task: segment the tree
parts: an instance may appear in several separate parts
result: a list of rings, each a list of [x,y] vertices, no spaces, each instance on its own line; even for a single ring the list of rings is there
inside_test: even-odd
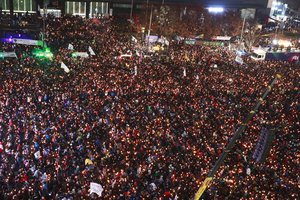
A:
[[[222,18],[223,18],[223,23],[220,24],[223,25],[223,31],[222,35],[234,36],[240,34],[241,30],[242,22],[240,15],[240,13],[238,12],[228,11],[230,12],[226,12]]]
[[[161,5],[153,7],[153,15],[151,32],[162,35],[170,37],[176,35],[187,38],[193,36],[204,35],[204,38],[209,39],[213,36],[220,35],[227,35],[231,36],[236,35],[240,33],[241,25],[242,23],[238,12],[229,12],[222,15],[212,15],[205,9],[200,5],[182,6],[166,5],[162,6]],[[141,15],[141,21],[143,24],[147,24],[146,22],[142,22],[145,15]]]
[[[258,39],[260,35],[260,32],[258,28],[257,29],[257,24],[253,19],[252,21],[248,21],[247,24],[245,31],[245,33],[243,35],[243,39],[245,46],[245,47],[247,50],[251,50],[252,47]]]

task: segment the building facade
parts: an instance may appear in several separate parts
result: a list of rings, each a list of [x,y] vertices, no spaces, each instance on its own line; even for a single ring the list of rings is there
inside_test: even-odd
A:
[[[109,13],[109,3],[107,2],[93,1],[95,2],[86,2],[70,1],[66,1],[64,6],[65,8],[65,14],[78,15],[82,16],[86,16],[87,12],[87,6],[90,6],[89,11],[89,18],[92,17],[102,15],[108,15]]]
[[[139,11],[142,5],[147,3],[152,4],[172,4],[183,5],[200,4],[206,7],[210,7],[215,6],[222,7],[226,9],[266,9],[268,4],[268,0],[228,0],[224,1],[218,0],[105,0],[107,1],[99,0],[0,0],[0,6],[4,11],[17,12],[27,12],[25,11],[33,12],[37,11],[38,7],[42,8],[44,1],[48,6],[48,8],[61,10],[61,14],[67,14],[78,15],[88,17],[92,17],[96,15],[105,15],[114,14],[126,13],[129,15],[132,6],[134,11]],[[13,6],[10,6],[10,2],[12,2]]]
[[[32,12],[32,13],[36,11],[36,1],[34,0],[1,0],[0,3],[0,8],[2,8],[2,11],[5,12],[10,12],[10,4],[12,1],[13,5],[13,8],[14,12]]]

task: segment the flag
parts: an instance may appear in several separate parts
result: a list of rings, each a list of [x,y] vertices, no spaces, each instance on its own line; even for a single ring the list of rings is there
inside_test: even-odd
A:
[[[137,76],[138,70],[137,71],[137,66],[135,66],[134,71],[135,76]]]
[[[138,41],[133,35],[132,37],[132,42],[133,42],[137,43]]]
[[[160,40],[159,38],[159,42],[160,42],[165,45],[169,46],[169,42],[164,36],[161,36]]]
[[[136,50],[136,55],[140,57],[141,55],[138,50],[137,52]]]
[[[238,56],[236,56],[235,61],[241,65],[243,64],[243,60],[242,57]]]
[[[139,58],[139,63],[141,63],[143,59],[143,57],[142,50],[139,56],[138,54]]]
[[[64,69],[65,72],[68,73],[70,72],[70,70],[62,61],[61,66],[61,68]]]
[[[35,158],[38,159],[41,157],[40,151],[38,151],[34,153]]]
[[[92,182],[90,184],[90,194],[95,193],[100,197],[102,196],[103,188],[100,184]]]
[[[88,49],[90,53],[92,56],[95,55],[96,55],[92,48],[91,47],[90,45],[89,48],[90,49]]]
[[[178,200],[178,197],[176,193],[174,200]]]
[[[246,174],[249,175],[251,175],[251,169],[248,167],[246,170]]]
[[[93,163],[90,159],[86,158],[88,159],[85,159],[85,165],[93,165]]]
[[[74,50],[74,46],[71,44],[69,44],[68,47],[69,50]]]
[[[0,142],[0,153],[2,153],[4,149],[2,142]]]
[[[169,42],[166,38],[165,41],[165,43],[168,47],[170,43]]]

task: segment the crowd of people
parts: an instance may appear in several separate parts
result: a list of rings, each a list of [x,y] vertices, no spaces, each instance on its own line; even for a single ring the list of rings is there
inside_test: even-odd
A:
[[[253,61],[246,57],[242,65],[235,62],[235,55],[224,47],[195,46],[172,42],[164,54],[154,53],[148,56],[133,56],[129,59],[122,59],[116,56],[124,53],[137,50],[132,38],[129,25],[124,21],[117,19],[86,20],[79,17],[66,16],[61,18],[48,18],[46,40],[54,55],[52,59],[39,59],[29,56],[32,47],[1,43],[1,50],[16,50],[19,59],[0,59],[0,199],[127,199],[134,200],[151,199],[185,200],[193,197],[235,131],[247,116],[268,85],[277,73],[282,75],[247,128],[221,167],[211,185],[203,195],[202,199],[299,199],[300,172],[300,157],[299,146],[300,142],[299,95],[300,69],[298,64],[278,61]],[[257,163],[251,158],[261,130],[265,126],[275,131],[275,139],[270,152],[265,162]],[[87,51],[90,46],[96,53],[88,58],[71,58],[72,51]],[[103,188],[101,197],[89,192],[91,182],[101,184]],[[69,74],[59,67],[63,61],[70,70]],[[74,45],[74,50],[67,49],[69,44]]]

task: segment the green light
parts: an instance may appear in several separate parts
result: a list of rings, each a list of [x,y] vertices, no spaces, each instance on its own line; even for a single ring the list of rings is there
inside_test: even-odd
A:
[[[44,50],[40,49],[34,49],[33,54],[34,55],[37,57],[42,59],[43,58],[47,58],[49,59],[53,57],[53,53],[51,52],[50,48],[45,48]]]

